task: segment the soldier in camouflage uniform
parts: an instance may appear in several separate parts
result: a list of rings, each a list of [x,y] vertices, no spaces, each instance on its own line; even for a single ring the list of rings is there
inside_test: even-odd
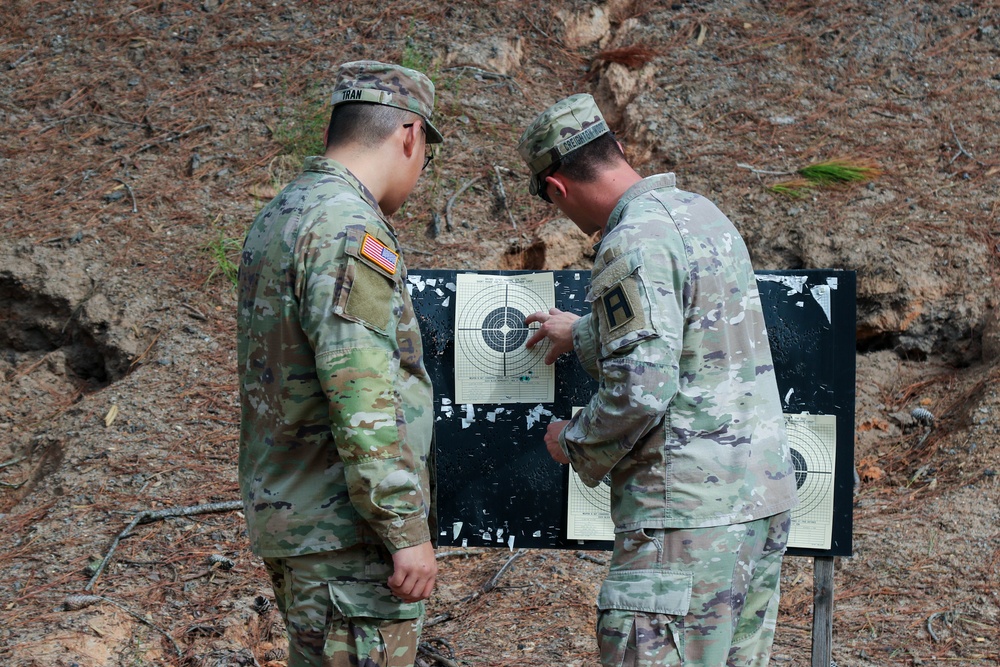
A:
[[[289,635],[289,667],[312,666],[410,667],[413,663],[423,616],[423,600],[431,594],[437,571],[429,526],[431,498],[428,465],[432,426],[432,386],[423,363],[421,336],[405,283],[406,271],[395,232],[387,219],[410,193],[430,158],[426,144],[443,140],[431,123],[435,87],[425,75],[407,68],[370,61],[342,64],[335,85],[325,155],[306,159],[302,173],[259,213],[246,236],[239,275],[238,352],[242,412],[240,442],[239,477],[252,550],[263,558]]]
[[[545,337],[553,342],[546,363],[571,350],[599,384],[598,392],[572,420],[550,423],[545,438],[550,455],[559,463],[570,463],[586,484],[595,486],[609,475],[616,536],[610,571],[599,592],[597,634],[602,664],[609,667],[666,665],[761,666],[768,662],[777,612],[780,568],[797,491],[758,290],[747,250],[734,225],[708,199],[676,189],[673,173],[642,178],[629,165],[590,95],[574,95],[545,110],[524,132],[517,149],[530,168],[530,191],[555,204],[587,234],[602,231],[587,297],[592,311],[581,317],[554,309],[528,316],[542,326],[527,342],[530,348]]]

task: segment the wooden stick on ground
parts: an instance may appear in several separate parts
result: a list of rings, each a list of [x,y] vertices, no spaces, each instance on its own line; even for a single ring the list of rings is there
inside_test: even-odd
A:
[[[493,590],[504,573],[508,570],[515,560],[527,553],[527,549],[522,548],[517,552],[513,554],[497,572],[494,576],[483,584],[478,591],[463,599],[463,602],[470,602],[476,599],[482,595],[488,593]]]
[[[463,193],[471,186],[483,178],[483,176],[481,175],[469,180],[458,189],[447,202],[445,209],[446,230],[453,231],[454,227],[451,221],[451,209],[458,197]]]
[[[498,197],[507,213],[509,219],[513,229],[517,230],[517,224],[511,211],[508,202],[505,190],[501,176],[501,168],[494,164],[494,169],[496,176],[496,180],[498,188]]]
[[[242,501],[236,500],[177,508],[167,508],[160,510],[145,510],[136,515],[126,528],[115,537],[107,554],[84,589],[86,591],[90,591],[110,561],[121,540],[129,536],[132,529],[137,525],[143,523],[148,523],[167,518],[190,516],[200,514],[238,510],[243,508]]]

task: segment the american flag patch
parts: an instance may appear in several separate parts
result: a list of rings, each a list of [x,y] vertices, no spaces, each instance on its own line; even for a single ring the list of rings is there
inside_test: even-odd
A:
[[[366,233],[361,248],[361,255],[370,260],[387,271],[391,275],[395,275],[398,259],[398,255],[387,247],[384,243]]]

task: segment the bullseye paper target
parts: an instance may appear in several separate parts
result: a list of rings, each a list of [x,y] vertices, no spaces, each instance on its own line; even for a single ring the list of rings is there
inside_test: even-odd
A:
[[[567,538],[573,540],[614,540],[614,524],[610,515],[610,482],[607,477],[596,487],[587,487],[571,468],[569,474],[567,529]]]
[[[792,512],[792,525],[789,540],[789,546],[820,549],[830,549],[832,533],[834,498],[834,477],[836,453],[836,419],[834,415],[785,414],[785,420],[794,468],[800,505]]]
[[[511,276],[461,274],[457,275],[455,340],[456,344],[456,399],[458,403],[552,402],[554,398],[554,368],[544,364],[544,356],[550,346],[545,341],[528,350],[524,344],[538,325],[526,326],[525,318],[536,311],[548,311],[555,303],[554,286],[551,273]]]

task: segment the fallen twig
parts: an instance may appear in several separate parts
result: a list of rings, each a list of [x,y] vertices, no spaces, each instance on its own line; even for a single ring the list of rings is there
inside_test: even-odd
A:
[[[797,174],[797,171],[774,171],[758,169],[750,165],[743,163],[737,163],[737,167],[749,170],[753,173],[758,174],[784,176]]]
[[[121,540],[129,536],[131,530],[137,525],[164,519],[208,513],[238,510],[243,508],[242,501],[227,501],[179,508],[167,508],[160,510],[145,510],[136,515],[126,528],[115,537],[107,554],[84,589],[86,591],[90,591],[110,561]]]
[[[512,79],[509,75],[485,70],[478,67],[466,65],[452,67],[446,68],[442,71],[470,71],[484,78],[506,80]]]
[[[430,619],[427,619],[424,624],[425,629],[441,623],[451,619],[452,617],[451,612],[445,612],[447,613],[440,614]]]
[[[22,456],[15,459],[10,460],[2,463],[0,463],[0,469],[14,465],[26,459],[26,457]]]
[[[483,555],[484,552],[471,552],[467,550],[454,550],[450,551],[436,552],[436,559],[442,559],[459,556],[467,557]]]
[[[12,63],[8,64],[7,69],[12,70],[16,68],[21,64],[34,53],[35,49],[34,47],[25,53]]]
[[[401,246],[405,253],[410,254],[417,254],[429,256],[433,256],[434,253],[417,249],[412,247],[406,246]]]
[[[959,149],[949,162],[949,165],[953,163],[959,156],[964,155],[978,164],[982,165],[982,163],[966,150],[957,135],[954,128],[953,123],[948,123],[954,139]]]
[[[64,599],[63,606],[65,610],[70,611],[79,610],[100,602],[107,602],[121,609],[141,622],[147,625],[160,633],[170,641],[178,657],[182,656],[182,651],[170,634],[141,615],[122,604],[112,599],[103,596],[89,595],[71,595]]]
[[[513,229],[517,230],[517,224],[509,207],[505,190],[501,176],[501,170],[499,166],[494,165],[494,169],[498,190],[498,198],[504,209],[505,209]]]
[[[141,153],[156,147],[179,140],[194,133],[206,130],[211,128],[211,124],[203,124],[182,132],[177,133],[159,140],[143,145],[135,151],[136,154]]]
[[[446,667],[460,667],[458,663],[454,660],[454,654],[453,650],[448,642],[442,638],[438,637],[429,637],[424,641],[420,642],[417,649],[419,657],[428,657],[432,659],[434,663]],[[431,665],[421,660],[422,664]],[[443,648],[448,653],[446,654],[442,651]]]
[[[451,221],[451,209],[458,197],[474,184],[483,178],[483,174],[469,180],[458,189],[449,199],[446,204],[445,211],[446,229],[449,231],[453,231],[454,227]]]
[[[132,212],[137,214],[137,205],[136,198],[134,192],[129,184],[123,180],[118,178],[114,178],[113,180],[122,184],[130,196],[132,203]]]
[[[492,578],[491,578],[482,585],[479,590],[475,592],[463,599],[464,602],[469,602],[474,600],[484,594],[488,593],[493,590],[504,573],[508,570],[515,560],[527,553],[527,549],[522,548],[511,556]]]
[[[603,566],[608,565],[608,561],[591,555],[585,552],[580,551],[576,554],[579,559],[594,563]]]

